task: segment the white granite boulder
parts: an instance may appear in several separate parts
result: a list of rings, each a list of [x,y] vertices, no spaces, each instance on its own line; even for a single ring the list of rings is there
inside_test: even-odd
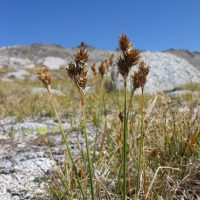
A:
[[[150,70],[149,74],[147,78],[147,82],[145,88],[145,92],[151,94],[156,93],[154,92],[168,91],[172,90],[177,87],[186,84],[200,82],[200,71],[185,60],[176,56],[172,55],[168,53],[154,52],[145,52],[141,53],[141,60],[143,60],[149,65],[150,69]],[[117,66],[115,65],[112,69],[111,76],[113,85],[118,88],[123,89],[123,80],[120,74],[117,77]],[[130,72],[129,74],[128,81],[128,89],[131,90],[131,84],[130,77],[137,68],[138,67],[133,67]]]
[[[38,64],[41,64],[46,66],[50,69],[52,70],[56,70],[61,68],[66,67],[67,63],[64,59],[57,57],[48,56],[48,57],[43,58],[39,60],[38,59]]]

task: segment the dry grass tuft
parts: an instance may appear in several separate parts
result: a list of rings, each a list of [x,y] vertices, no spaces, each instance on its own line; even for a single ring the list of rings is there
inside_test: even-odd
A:
[[[169,178],[168,180],[169,188],[166,193],[166,198],[167,200],[174,199],[199,199],[200,197],[200,169],[198,165],[197,167],[193,169],[181,180],[177,182]]]

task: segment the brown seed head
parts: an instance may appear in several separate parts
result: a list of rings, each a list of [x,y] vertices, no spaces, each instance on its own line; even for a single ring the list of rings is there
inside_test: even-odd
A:
[[[124,118],[123,112],[121,110],[118,114],[120,121],[123,122]]]
[[[147,78],[146,80],[146,78],[149,72],[149,68],[145,62],[143,61],[141,61],[139,66],[139,70],[141,74],[142,79],[141,82],[141,86],[143,89],[146,83]]]
[[[48,89],[50,87],[51,83],[51,76],[49,71],[47,67],[45,66],[40,70],[38,72],[38,76],[39,80],[41,80],[46,88]]]
[[[109,68],[109,62],[106,58],[104,61],[104,62],[106,70],[106,72]]]
[[[134,75],[132,75],[133,88],[133,92],[138,88],[142,87],[140,88],[142,88],[142,93],[144,88],[144,87],[146,83],[146,78],[149,72],[149,68],[143,60],[141,63],[140,61],[139,70],[139,71],[134,73]]]
[[[119,39],[119,47],[122,52],[125,53],[129,52],[132,48],[132,45],[128,37],[126,36],[128,35],[123,34],[122,35]]]
[[[78,68],[76,66],[73,62],[71,62],[68,64],[68,68],[66,68],[68,75],[72,80],[79,72],[78,73]]]
[[[97,75],[96,66],[96,64],[94,62],[91,68],[92,71],[95,76]]]
[[[86,49],[82,48],[80,50],[79,49],[75,55],[75,62],[78,67],[78,64],[80,68],[81,67],[86,64],[86,63],[88,59],[88,53]]]
[[[88,78],[87,74],[86,63],[88,59],[88,55],[87,50],[83,49],[79,49],[81,50],[78,50],[75,56],[75,63],[72,62],[68,64],[68,68],[66,68],[68,75],[74,82],[76,85],[81,95],[85,95],[85,91],[86,83]]]
[[[77,87],[79,91],[82,96],[85,95],[85,89],[88,77],[87,74],[87,70],[85,69],[84,68],[81,72],[81,74],[77,76],[75,76],[74,81],[77,86]]]
[[[124,78],[126,78],[128,75],[130,68],[131,67],[128,67],[124,58],[125,57],[119,56],[117,61],[118,71],[122,76]]]
[[[128,54],[124,56],[127,64],[130,68],[131,67],[139,63],[140,56],[140,52],[138,50],[134,49],[132,49]]]
[[[107,69],[107,65],[105,61],[101,61],[101,62],[99,69],[99,73],[100,73],[102,80],[105,74]]]
[[[118,69],[119,73],[123,76],[124,79],[126,79],[132,66],[138,64],[140,57],[140,52],[138,50],[134,49],[129,40],[127,36],[126,35],[122,35],[119,41],[119,46],[123,53],[122,56],[119,56],[117,62]]]
[[[109,62],[108,60],[109,66],[111,66],[113,65],[114,54],[111,54],[109,58]]]
[[[154,150],[153,148],[150,154],[151,157],[155,157],[159,155],[159,149],[158,148],[154,148]]]
[[[141,86],[141,80],[140,73],[139,72],[135,72],[131,77],[132,77],[133,88],[133,92],[138,88],[142,87]]]
[[[141,61],[139,67],[139,69],[141,72],[142,73],[146,76],[148,75],[149,71],[149,66],[143,61]]]

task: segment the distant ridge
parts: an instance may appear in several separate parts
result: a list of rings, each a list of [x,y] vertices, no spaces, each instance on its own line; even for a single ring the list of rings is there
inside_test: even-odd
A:
[[[58,57],[65,60],[69,60],[73,59],[73,56],[77,48],[83,47],[87,49],[89,52],[93,52],[90,57],[92,59],[88,62],[98,62],[105,57],[110,56],[108,55],[112,52],[111,51],[104,49],[98,49],[91,45],[83,41],[78,45],[73,48],[66,48],[59,44],[50,44],[38,43],[34,43],[30,45],[19,45],[4,47],[0,47],[0,57],[8,58],[10,57],[14,57],[22,59],[28,59],[32,62],[36,64],[39,59],[43,59],[45,57]],[[200,69],[200,52],[196,51],[190,51],[186,49],[177,49],[172,48],[162,51],[163,52],[172,54],[184,59],[197,68]],[[145,52],[149,50],[140,50],[141,52]]]
[[[200,52],[196,51],[191,51],[184,49],[175,49],[171,48],[173,49],[169,49],[162,52],[167,52],[169,53],[185,59],[186,60],[194,66],[199,69],[200,69]]]

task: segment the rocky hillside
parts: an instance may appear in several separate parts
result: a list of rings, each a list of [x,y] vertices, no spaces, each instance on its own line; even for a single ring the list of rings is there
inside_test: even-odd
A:
[[[148,78],[149,83],[146,90],[148,93],[152,93],[160,91],[172,90],[176,87],[186,84],[191,83],[200,82],[200,53],[196,52],[192,52],[180,50],[169,50],[165,52],[142,52],[142,58],[146,61],[150,68],[150,74]],[[74,55],[77,48],[70,49],[57,45],[34,44],[30,46],[22,46],[4,47],[0,48],[0,70],[8,73],[0,73],[0,79],[4,81],[9,81],[14,78],[22,80],[20,79],[30,78],[31,74],[29,70],[32,69],[41,64],[45,65],[52,70],[57,70],[61,68],[65,68],[68,62],[72,61]],[[114,61],[116,61],[117,56],[119,55],[119,51],[113,52],[101,49],[96,49],[82,42],[78,47],[84,46],[88,49],[89,53],[89,59],[88,66],[90,66],[96,62],[98,67],[100,61],[109,57],[114,52],[115,57]],[[113,70],[111,74],[113,79],[113,74],[115,74],[116,67],[114,62],[113,66]]]
[[[37,64],[45,64],[49,67],[54,69],[56,65],[57,68],[64,66],[69,61],[71,61],[76,50],[76,48],[72,49],[61,47],[63,46],[55,45],[34,44],[30,46],[22,46],[4,47],[0,48],[0,66],[7,66],[15,68],[25,67],[26,68],[32,68]],[[109,51],[92,48],[88,47],[89,52],[90,54],[90,58],[89,63],[93,62],[97,62],[109,56]]]

